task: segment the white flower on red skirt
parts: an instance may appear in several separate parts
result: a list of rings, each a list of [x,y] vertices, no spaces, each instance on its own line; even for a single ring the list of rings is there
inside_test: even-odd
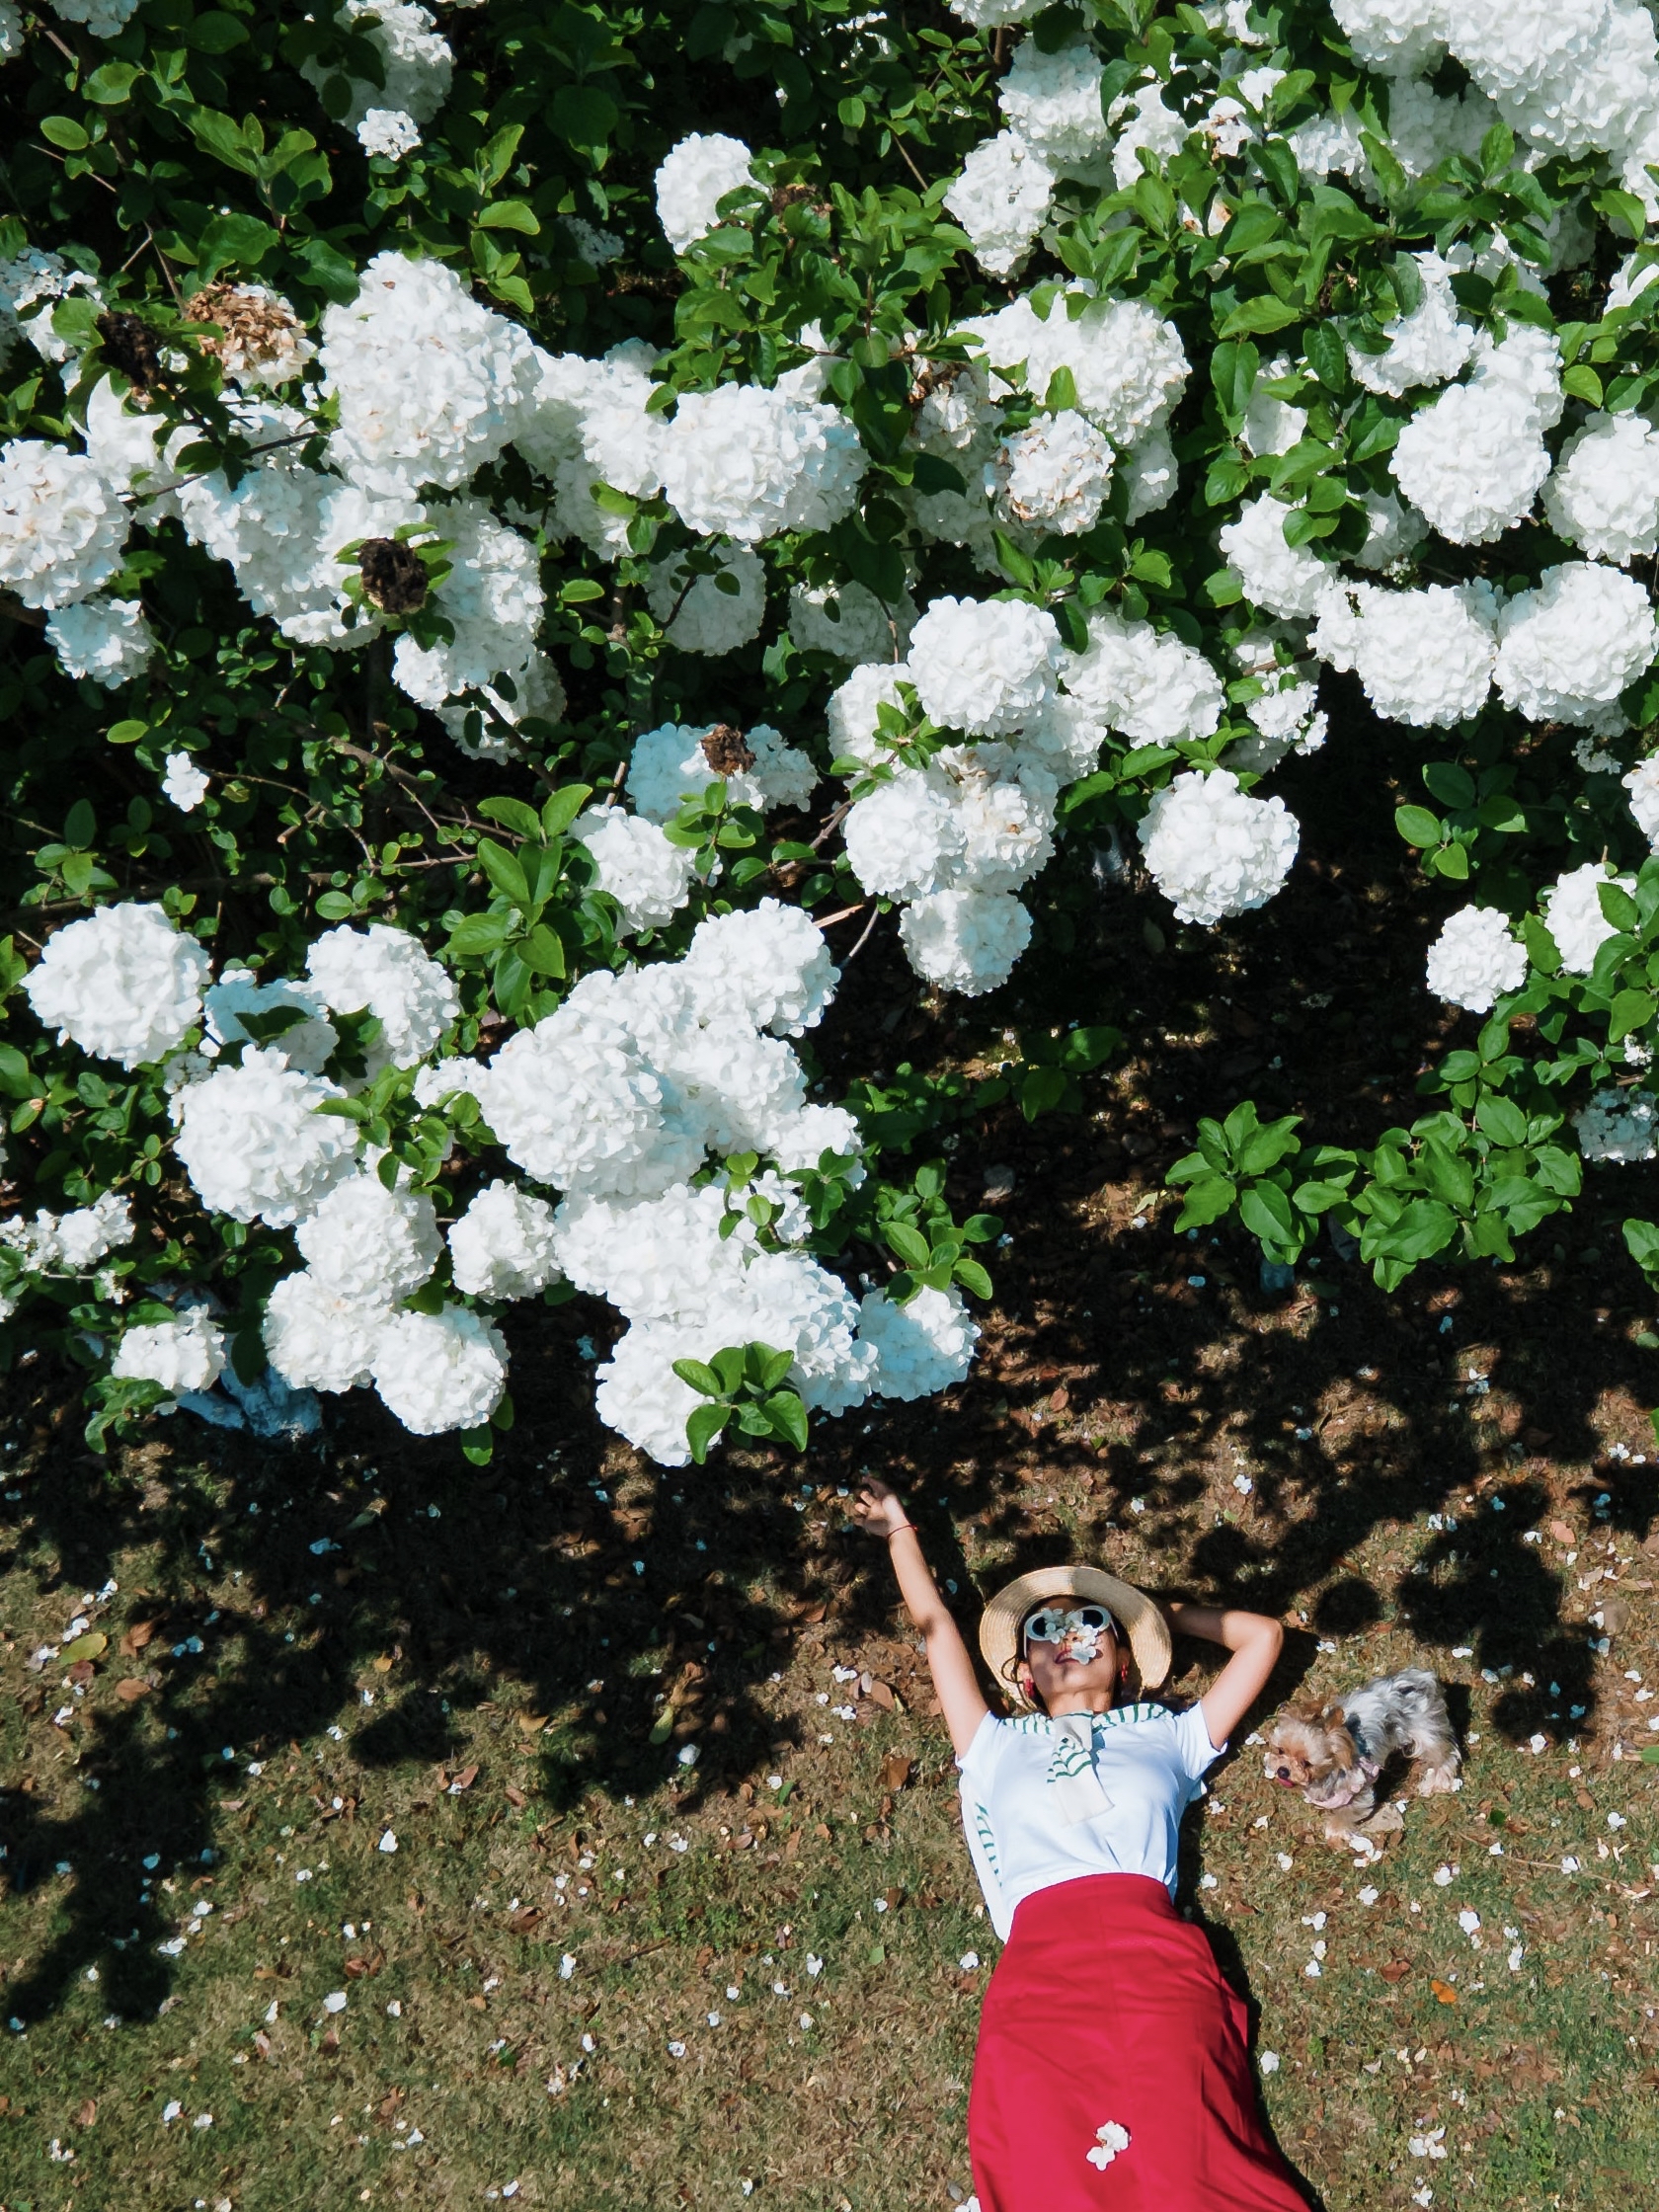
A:
[[[1118,2155],[1129,2147],[1131,2140],[1129,2131],[1118,2122],[1108,2121],[1097,2130],[1096,2145],[1085,2154],[1089,2163],[1104,2171]]]

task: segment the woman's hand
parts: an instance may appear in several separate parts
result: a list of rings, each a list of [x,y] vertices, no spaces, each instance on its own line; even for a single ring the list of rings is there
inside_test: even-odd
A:
[[[902,1500],[887,1482],[878,1476],[870,1475],[862,1479],[849,1507],[849,1512],[857,1524],[874,1537],[885,1539],[909,1521]]]

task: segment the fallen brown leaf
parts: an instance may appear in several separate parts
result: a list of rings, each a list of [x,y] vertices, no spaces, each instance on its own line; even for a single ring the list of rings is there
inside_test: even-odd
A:
[[[130,1704],[135,1702],[149,1693],[150,1685],[141,1679],[133,1677],[121,1679],[116,1686],[116,1695],[119,1700]]]
[[[155,1619],[132,1623],[121,1635],[118,1646],[120,1654],[129,1658],[137,1656],[150,1642],[159,1623]]]
[[[367,1954],[349,1956],[345,1963],[345,1970],[348,1977],[354,1979],[371,1977],[379,1973],[385,1962],[385,1952],[377,1947]]]
[[[1396,1983],[1405,1978],[1411,1971],[1410,1961],[1395,1958],[1378,1969],[1382,1978],[1388,1983]]]
[[[1548,1525],[1548,1532],[1557,1541],[1571,1546],[1574,1540],[1574,1531],[1560,1519],[1551,1519]]]
[[[460,1770],[451,1779],[448,1786],[451,1793],[463,1791],[470,1787],[478,1776],[479,1768],[475,1762]]]
[[[255,2031],[252,2040],[255,2048],[262,2059],[271,2059],[273,2046],[271,2040],[262,2028]]]
[[[538,1908],[529,1907],[513,1914],[510,1918],[509,1925],[513,1932],[519,1935],[528,1935],[539,1925],[544,1916]]]
[[[878,1679],[872,1679],[866,1694],[871,1700],[887,1711],[892,1711],[896,1705],[895,1693],[888,1684]]]
[[[534,1713],[519,1713],[516,1717],[518,1727],[528,1735],[533,1735],[542,1731],[546,1726],[548,1716]]]
[[[76,2114],[76,2123],[82,2127],[88,2127],[95,2123],[98,2107],[95,2099],[88,2097],[82,2104]]]
[[[384,1654],[376,1657],[372,1663],[374,1671],[383,1675],[390,1672],[394,1662],[390,1655]]]
[[[508,1801],[515,1807],[521,1809],[526,1805],[527,1801],[525,1794],[511,1783],[504,1786],[504,1793]]]
[[[881,1785],[885,1791],[897,1792],[907,1784],[912,1772],[913,1762],[908,1758],[894,1752],[884,1759],[880,1772]]]
[[[487,2011],[487,2000],[481,1993],[470,1995],[466,2001],[469,2008],[482,2012]]]
[[[1458,1992],[1440,1979],[1431,1977],[1430,1984],[1431,1990],[1438,2002],[1444,2005],[1453,2006],[1459,2003]]]

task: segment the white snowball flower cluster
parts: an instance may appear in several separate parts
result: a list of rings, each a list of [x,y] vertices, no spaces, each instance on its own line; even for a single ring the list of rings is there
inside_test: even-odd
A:
[[[127,903],[100,908],[90,915],[59,927],[48,937],[41,956],[25,981],[25,989],[38,1019],[94,1057],[116,1061],[127,1069],[156,1061],[178,1046],[201,1014],[201,991],[209,973],[208,957],[195,939],[182,933],[159,906]]]
[[[1091,528],[1098,519],[1111,487],[1114,453],[1103,434],[1074,409],[1040,419],[1005,441],[986,467],[986,488],[1004,523],[1071,535]]]
[[[736,546],[722,552],[716,574],[693,574],[683,553],[654,566],[647,587],[647,599],[656,618],[666,624],[669,641],[684,651],[723,657],[757,636],[765,615],[765,571],[757,555],[749,546]]]
[[[552,1207],[509,1180],[497,1179],[480,1192],[447,1230],[451,1269],[456,1288],[466,1295],[496,1302],[526,1299],[544,1290],[559,1277],[555,1245],[555,1217]]]
[[[1558,352],[1551,336],[1518,325],[1500,347],[1483,338],[1473,349],[1474,372],[1468,383],[1451,385],[1403,426],[1389,465],[1402,493],[1442,534],[1456,544],[1481,544],[1495,539],[1527,517],[1551,465],[1542,434],[1559,420],[1562,405]]]
[[[1054,617],[1022,600],[979,601],[943,596],[935,599],[913,629],[908,672],[925,711],[937,724],[975,736],[1011,735],[1039,716],[1054,693],[1062,649]]]
[[[1146,864],[1181,920],[1211,925],[1224,917],[1258,908],[1280,889],[1299,850],[1299,826],[1278,796],[1262,801],[1242,792],[1235,774],[1224,769],[1208,774],[1188,770],[1154,796],[1138,830]]]
[[[1650,666],[1659,645],[1659,628],[1645,590],[1620,570],[1589,563],[1569,563],[1546,569],[1539,586],[1508,600],[1500,615],[1495,679],[1505,702],[1534,721],[1560,721],[1586,727],[1600,735],[1613,735],[1626,726],[1618,695]]]
[[[1655,851],[1659,853],[1659,754],[1638,763],[1620,779],[1623,787],[1628,793],[1630,812],[1637,826]]]
[[[356,135],[366,154],[399,162],[421,144],[421,131],[413,118],[404,111],[380,107],[369,107],[356,125]]]
[[[387,1187],[377,1172],[363,1168],[335,1184],[297,1227],[295,1240],[314,1277],[336,1295],[365,1303],[393,1304],[413,1294],[428,1280],[442,1250],[433,1201],[423,1193]]]
[[[692,134],[678,142],[661,164],[655,178],[656,207],[665,233],[675,252],[680,254],[718,225],[718,202],[730,194],[753,183],[750,149],[742,141],[721,133]]]
[[[155,638],[146,621],[142,601],[94,596],[59,608],[46,623],[45,634],[66,675],[97,681],[113,689],[144,672],[155,649]]]
[[[1030,39],[1021,41],[997,90],[998,103],[1010,128],[1060,176],[1080,167],[1086,172],[1110,141],[1101,98],[1103,64],[1097,52],[1083,40],[1071,41],[1047,52]]]
[[[624,786],[637,814],[653,824],[668,824],[674,819],[684,796],[699,796],[714,780],[726,780],[730,801],[768,812],[780,806],[801,807],[809,801],[820,777],[810,754],[785,744],[779,732],[768,725],[754,725],[739,742],[751,757],[748,766],[729,766],[731,740],[738,736],[718,725],[696,728],[668,723],[635,740]]]
[[[1008,276],[1023,262],[1046,218],[1057,174],[1040,153],[1015,131],[1005,130],[976,146],[967,156],[961,173],[944,196],[944,205],[961,225],[982,268],[991,276]]]
[[[1392,591],[1368,584],[1331,581],[1320,594],[1311,648],[1334,669],[1356,672],[1377,714],[1417,727],[1449,727],[1479,712],[1488,695],[1497,655],[1498,602],[1492,588],[1482,583],[1452,587],[1434,584],[1420,591]]]
[[[908,594],[890,607],[863,584],[851,580],[831,587],[797,585],[791,591],[789,635],[800,650],[825,652],[856,664],[901,658],[907,650],[917,612]]]
[[[1582,1156],[1588,1161],[1634,1165],[1659,1157],[1659,1103],[1650,1092],[1639,1089],[1624,1090],[1613,1085],[1597,1088],[1586,1106],[1572,1117]]]
[[[373,1378],[376,1390],[394,1416],[415,1434],[428,1435],[474,1427],[488,1421],[505,1395],[508,1369],[506,1346],[497,1328],[470,1308],[447,1304],[438,1314],[406,1311],[395,1314],[379,1332],[374,1345]]]
[[[1332,574],[1329,565],[1307,544],[1293,546],[1285,539],[1285,524],[1293,510],[1265,492],[1246,505],[1237,519],[1219,531],[1220,546],[1250,603],[1282,617],[1306,617],[1315,611],[1319,595]]]
[[[694,849],[675,845],[656,823],[618,808],[589,810],[573,826],[570,834],[592,855],[598,886],[619,903],[623,930],[630,933],[662,926],[689,900],[696,856]]]
[[[431,602],[453,625],[453,638],[424,648],[407,632],[399,638],[393,658],[393,674],[400,688],[417,703],[439,710],[471,691],[487,695],[495,712],[512,724],[528,712],[562,712],[563,688],[534,642],[545,602],[535,550],[520,533],[496,519],[482,500],[464,499],[441,510],[441,528],[450,567]],[[443,714],[452,735],[461,736],[466,712],[463,702]],[[521,695],[509,702],[497,687],[504,673]]]
[[[202,1050],[214,1058],[227,1045],[248,1043],[253,1035],[244,1018],[282,1012],[296,1016],[273,1039],[266,1040],[266,1049],[293,1067],[308,1073],[320,1073],[338,1042],[338,1032],[327,1019],[323,999],[316,990],[283,979],[261,985],[252,970],[232,965],[203,993],[207,1037]]]
[[[1414,308],[1383,327],[1388,351],[1380,355],[1368,354],[1351,345],[1348,350],[1349,364],[1356,378],[1370,390],[1399,398],[1413,388],[1442,385],[1465,367],[1474,346],[1476,332],[1461,321],[1451,285],[1452,267],[1437,254],[1422,253],[1411,257],[1422,280],[1422,297]]]
[[[865,463],[856,432],[831,407],[801,401],[758,385],[723,384],[711,392],[682,394],[664,448],[663,473],[666,495],[688,528],[750,545],[786,530],[827,530],[852,510]]]
[[[193,812],[205,796],[209,785],[208,775],[194,763],[190,755],[182,750],[167,753],[162,789],[169,801],[185,813]]]
[[[327,1007],[336,1013],[370,1013],[381,1025],[381,1034],[366,1056],[370,1074],[387,1066],[409,1066],[429,1056],[460,1011],[459,1000],[447,972],[407,931],[375,922],[360,932],[345,924],[327,931],[307,949],[307,975]]]
[[[271,1366],[290,1386],[337,1393],[370,1383],[382,1334],[393,1312],[390,1304],[378,1299],[359,1301],[331,1288],[308,1268],[281,1277],[271,1292],[262,1325],[263,1342]]]
[[[1471,904],[1451,914],[1428,952],[1427,987],[1441,999],[1479,1014],[1489,1013],[1499,995],[1519,988],[1527,976],[1527,952],[1510,930],[1503,912]]]
[[[198,1306],[163,1322],[133,1325],[122,1334],[110,1370],[115,1378],[154,1382],[171,1394],[209,1390],[224,1369],[226,1355],[222,1330],[212,1322],[204,1306]]]
[[[875,1394],[904,1402],[937,1394],[966,1377],[980,1331],[966,1310],[959,1290],[945,1292],[923,1287],[904,1305],[889,1300],[878,1291],[867,1294],[860,1305],[860,1336],[877,1352]]]
[[[1080,285],[1057,296],[1043,318],[1024,295],[991,315],[963,322],[960,332],[980,347],[987,364],[995,371],[1026,362],[1026,387],[1041,399],[1058,368],[1071,373],[1078,407],[1120,450],[1133,446],[1163,423],[1184,392],[1189,367],[1176,327],[1139,299],[1098,299]]]
[[[92,36],[107,40],[117,38],[136,11],[138,0],[51,0],[53,12],[66,22],[85,27]]]
[[[712,916],[698,924],[680,967],[702,1005],[728,1019],[737,1019],[778,1036],[798,1036],[820,1023],[833,997],[837,974],[822,932],[803,909],[766,897],[754,908]],[[805,1116],[841,1115],[841,1109],[804,1108]],[[824,1143],[811,1151],[806,1163],[815,1165]],[[851,1132],[844,1117],[835,1125],[843,1136]]]
[[[454,57],[446,40],[435,32],[434,15],[413,0],[346,0],[338,20],[368,40],[380,59],[382,83],[350,77],[351,103],[341,120],[345,128],[355,131],[369,152],[386,150],[364,138],[362,125],[372,118],[396,118],[412,128],[434,118],[449,95]],[[300,73],[320,91],[332,71],[312,60],[300,64]]]
[[[1443,21],[1446,11],[1419,0],[1332,0],[1332,16],[1352,46],[1356,57],[1368,66],[1394,79],[1432,74],[1444,57],[1449,22]]]
[[[129,1242],[136,1232],[129,1198],[107,1191],[89,1206],[56,1217],[42,1209],[30,1221],[18,1215],[0,1223],[0,1250],[10,1250],[31,1272],[84,1274],[112,1251]]]
[[[13,439],[0,448],[0,585],[13,591],[27,607],[62,609],[96,592],[118,568],[128,529],[128,514],[92,459],[40,439]]]
[[[1599,892],[1604,883],[1613,882],[1627,893],[1634,893],[1634,879],[1594,861],[1564,873],[1542,893],[1543,919],[1560,953],[1563,966],[1568,973],[1589,975],[1600,946],[1619,931],[1603,912]]]
[[[324,310],[320,357],[323,395],[337,402],[339,422],[328,448],[336,467],[362,489],[385,496],[415,493],[424,483],[458,489],[508,444],[532,412],[540,375],[536,351],[522,328],[478,304],[449,266],[388,250],[373,257],[361,273],[356,300]]]
[[[900,924],[901,939],[911,967],[927,982],[970,997],[1000,988],[1029,944],[1033,925],[1029,910],[1010,893],[982,891],[970,888],[950,888],[922,896],[905,908]]]
[[[1065,672],[1066,691],[1137,746],[1208,738],[1218,729],[1225,701],[1222,681],[1205,657],[1170,633],[1155,631],[1151,624],[1100,607],[1088,617],[1088,646],[1081,656],[1067,662]]]
[[[1614,415],[1597,413],[1567,438],[1543,492],[1543,507],[1553,528],[1591,557],[1623,565],[1659,550],[1659,434],[1644,417],[1632,412]]]
[[[239,1066],[221,1066],[175,1093],[170,1109],[177,1131],[173,1147],[205,1207],[245,1224],[261,1219],[274,1227],[289,1226],[314,1210],[332,1186],[351,1171],[356,1137],[353,1123],[318,1111],[326,1100],[339,1095],[338,1087],[289,1066],[279,1052],[245,1048]]]

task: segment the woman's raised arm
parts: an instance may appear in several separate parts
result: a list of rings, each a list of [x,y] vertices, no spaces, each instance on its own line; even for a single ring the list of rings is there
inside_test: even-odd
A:
[[[1223,1645],[1233,1655],[1199,1700],[1212,1744],[1224,1743],[1265,1688],[1283,1644],[1283,1628],[1277,1620],[1258,1614],[1166,1601],[1162,1608],[1173,1629]]]
[[[964,1755],[989,1710],[979,1687],[973,1661],[923,1556],[918,1536],[896,1492],[879,1477],[866,1477],[850,1507],[854,1519],[871,1534],[885,1539],[902,1597],[915,1625],[924,1638],[927,1662],[956,1754]]]

